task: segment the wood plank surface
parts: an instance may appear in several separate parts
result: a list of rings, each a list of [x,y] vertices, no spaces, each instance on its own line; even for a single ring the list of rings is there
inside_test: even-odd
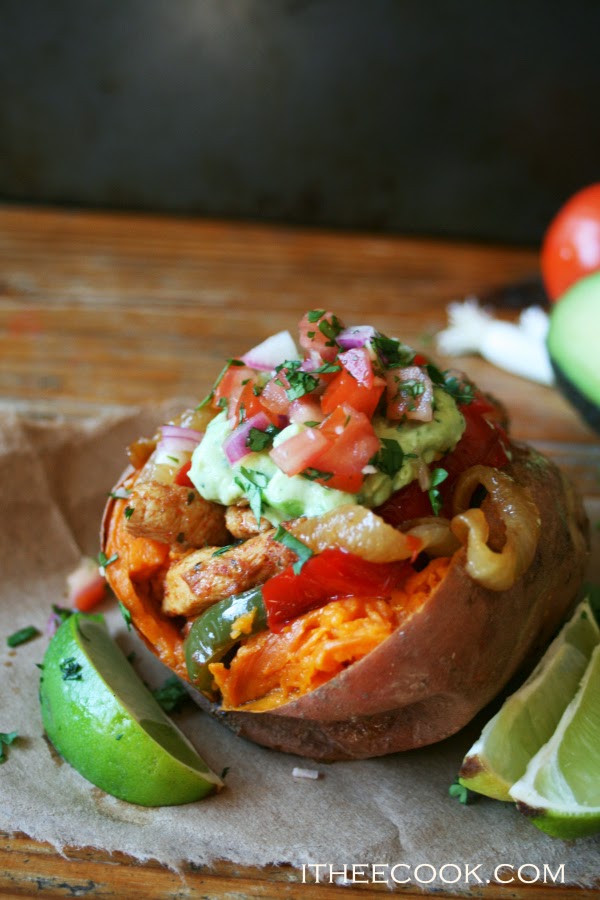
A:
[[[413,345],[429,347],[434,333],[445,325],[447,303],[470,295],[502,297],[505,285],[534,281],[539,271],[536,250],[352,233],[338,233],[167,217],[0,207],[0,404],[39,416],[75,416],[100,409],[144,405],[176,397],[195,399],[204,396],[226,358],[241,353],[276,330],[292,328],[306,309],[318,307],[333,309],[350,324],[369,322]],[[139,864],[124,857],[73,849],[61,854],[22,835],[0,836],[0,895],[54,897],[295,897],[322,900],[343,895],[337,885],[301,884],[301,874],[285,867],[254,870],[223,863],[208,870],[187,869],[181,876],[153,863]],[[598,439],[556,391],[526,382],[472,358],[464,365],[483,388],[495,392],[510,408],[514,435],[541,446],[569,469],[592,504],[598,502]],[[592,898],[598,891],[557,886],[512,884],[472,888],[468,896],[493,898]],[[388,893],[384,885],[355,885],[349,892],[365,899]],[[398,887],[398,896],[423,897],[422,890]],[[514,318],[515,312],[505,307],[503,315]]]

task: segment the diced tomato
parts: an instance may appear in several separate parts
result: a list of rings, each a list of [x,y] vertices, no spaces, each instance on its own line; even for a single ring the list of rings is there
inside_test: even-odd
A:
[[[431,421],[433,416],[433,384],[428,374],[421,368],[416,366],[389,369],[385,373],[385,378],[387,385],[387,404],[386,415],[388,419],[395,420],[411,419],[421,421]]]
[[[339,363],[362,385],[367,388],[372,388],[375,376],[370,355],[367,349],[363,347],[351,349],[339,354],[338,359]]]
[[[230,404],[230,408],[229,417],[236,425],[253,417],[260,413],[266,414],[271,424],[279,426],[279,415],[267,407],[263,402],[261,390],[257,379],[254,378],[249,380],[244,384],[240,393],[233,405]]]
[[[290,407],[290,401],[286,393],[286,382],[284,373],[282,372],[270,379],[264,387],[261,396],[261,402],[264,409],[269,412],[276,415],[287,415]]]
[[[332,488],[356,494],[360,489],[364,480],[363,469],[378,451],[381,445],[367,416],[363,413],[357,411],[347,404],[341,404],[320,424],[319,431],[329,439],[330,447],[321,454],[314,464],[315,468],[324,473],[322,477],[317,476],[316,480]]]
[[[263,584],[262,592],[267,614],[267,622],[271,631],[279,632],[287,622],[312,609],[318,608],[331,600],[351,596],[386,597],[404,581],[413,569],[407,561],[388,563],[373,563],[340,549],[331,548],[307,559],[298,574],[294,573],[292,565]]]
[[[183,464],[176,474],[174,478],[174,483],[177,485],[186,487],[190,488],[194,488],[194,486],[190,479],[188,474],[192,464],[190,459],[189,461]]]
[[[324,434],[314,427],[309,427],[272,448],[269,453],[270,457],[283,472],[290,477],[298,474],[304,470],[313,468],[321,454],[330,447],[330,442]]]
[[[68,598],[68,605],[84,612],[91,610],[101,602],[106,596],[106,579],[99,573],[98,563],[90,558],[84,557],[76,569],[67,576]]]
[[[289,408],[289,417],[291,422],[304,425],[308,423],[318,423],[322,421],[325,416],[318,398],[311,393],[292,401]]]
[[[246,366],[241,364],[235,364],[239,361],[233,361],[229,366],[214,389],[212,401],[212,406],[217,409],[222,408],[226,402],[228,410],[228,416],[234,419],[238,399],[246,383],[256,375],[253,370]]]
[[[386,385],[384,380],[378,377],[372,377],[370,388],[363,383],[359,383],[349,371],[343,368],[327,388],[321,399],[321,406],[324,413],[329,414],[342,404],[347,404],[357,411],[365,414],[369,419],[373,416]]]
[[[312,311],[305,314],[299,324],[299,342],[306,355],[312,358],[319,358],[330,363],[336,358],[339,348],[334,339],[344,327],[343,323],[330,311]]]

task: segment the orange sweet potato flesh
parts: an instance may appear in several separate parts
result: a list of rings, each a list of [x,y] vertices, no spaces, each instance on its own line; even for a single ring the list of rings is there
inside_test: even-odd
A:
[[[381,645],[314,691],[267,712],[225,711],[198,695],[197,701],[240,735],[268,747],[313,758],[326,760],[366,758],[411,749],[440,741],[461,729],[498,693],[525,663],[534,661],[574,605],[585,573],[588,553],[588,524],[581,502],[553,463],[527,447],[515,447],[510,471],[517,481],[527,486],[540,512],[542,536],[532,566],[510,590],[499,593],[482,588],[464,572],[464,549],[455,554],[444,579],[423,604],[412,612]]]
[[[403,596],[394,597],[395,621],[388,621],[382,642],[376,642],[367,627],[360,637],[359,660],[330,659],[340,670],[320,683],[323,674],[302,643],[289,648],[308,664],[306,671],[277,656],[275,640],[266,657],[251,649],[231,676],[215,670],[231,706],[237,706],[249,699],[248,707],[227,710],[198,693],[194,695],[200,705],[242,737],[278,750],[324,760],[367,758],[419,747],[442,740],[465,726],[507,683],[524,664],[534,660],[575,604],[588,559],[588,524],[581,502],[553,463],[530,448],[515,445],[509,473],[529,490],[540,514],[542,535],[532,565],[511,589],[500,593],[485,589],[465,574],[465,550],[458,551],[449,563],[440,563],[439,579],[429,575],[421,585],[410,585]],[[185,677],[180,629],[161,614],[148,589],[141,590],[128,578],[125,558],[122,566],[112,563],[109,575],[112,588],[131,611],[134,623],[147,643],[177,673]],[[253,699],[271,691],[274,698],[285,667],[290,700],[260,711]],[[106,514],[106,554],[123,546],[122,527],[113,523],[123,516],[115,509]],[[302,688],[302,678],[312,689],[294,699],[296,690]],[[257,649],[270,641],[267,635],[256,642]],[[312,623],[319,628],[319,615]]]

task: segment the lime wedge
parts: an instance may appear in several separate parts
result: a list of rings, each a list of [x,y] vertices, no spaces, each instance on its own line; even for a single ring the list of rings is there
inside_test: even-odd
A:
[[[466,755],[459,773],[459,783],[472,790],[498,800],[511,801],[510,788],[524,773],[531,759],[553,734],[564,711],[576,692],[594,647],[600,642],[600,630],[587,599],[580,603],[572,616],[552,643],[526,682],[506,700],[497,714],[487,723],[478,739]]]
[[[206,765],[189,741],[166,715],[152,695],[137,676],[124,655],[109,635],[102,617],[74,614],[61,625],[52,639],[45,654],[40,684],[40,700],[43,724],[48,737],[61,755],[88,780],[108,793],[125,801],[146,806],[174,805],[195,801],[221,788],[222,782]]]
[[[535,825],[547,834],[564,839],[570,839],[590,835],[600,830],[600,645],[594,651],[578,691],[565,711],[556,730],[550,739],[531,760],[525,774],[511,789],[510,793],[521,811],[530,817]]]

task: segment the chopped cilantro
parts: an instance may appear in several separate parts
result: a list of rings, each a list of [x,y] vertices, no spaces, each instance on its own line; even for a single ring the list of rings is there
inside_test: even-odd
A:
[[[242,466],[240,469],[240,475],[235,477],[234,482],[241,488],[248,500],[257,522],[259,523],[262,515],[263,489],[267,486],[269,479],[265,474],[259,471],[248,469]]]
[[[414,356],[414,351],[409,347],[400,343],[397,339],[390,338],[384,335],[378,334],[371,340],[371,344],[379,360],[380,364],[386,368],[396,368],[409,365],[413,362]]]
[[[312,310],[307,313],[307,317],[308,321],[312,324],[316,323],[320,319],[325,315],[326,310],[322,309],[318,310]]]
[[[69,618],[74,614],[74,610],[70,608],[66,608],[53,604],[52,609],[54,615],[60,624],[61,624]]]
[[[211,555],[213,557],[217,557],[223,555],[223,554],[236,546],[236,544],[229,544],[231,545],[226,545],[215,550]]]
[[[196,499],[196,495],[195,491],[191,490],[189,490],[187,496],[187,505],[190,505]]]
[[[126,519],[130,519],[133,514],[134,510],[134,507],[127,506],[124,510],[124,515]]]
[[[9,647],[14,648],[29,641],[40,634],[39,630],[34,626],[30,625],[22,628],[7,637],[6,642]]]
[[[444,381],[443,386],[446,392],[459,404],[470,404],[474,398],[475,388],[471,383],[454,375],[450,375],[447,371],[444,375]]]
[[[19,737],[18,732],[14,731],[13,732],[5,733],[0,732],[0,763],[5,762],[7,758],[5,752],[4,747],[12,744]]]
[[[431,481],[428,493],[434,515],[438,516],[443,504],[438,486],[448,477],[448,471],[442,468],[437,468],[433,470],[431,477]]]
[[[227,775],[230,770],[230,766],[227,766],[222,769],[220,777],[224,781]]]
[[[82,680],[82,667],[80,663],[78,663],[75,657],[68,657],[58,664],[61,671],[63,680],[65,681],[70,680]]]
[[[338,318],[334,314],[330,320],[322,318],[318,325],[319,330],[328,340],[326,346],[335,346],[335,338],[339,335],[343,328]]]
[[[103,551],[100,551],[97,556],[97,560],[100,567],[105,568],[115,562],[118,558],[118,554],[114,553],[109,559]]]
[[[248,436],[246,440],[246,444],[253,452],[259,452],[263,450],[271,443],[273,438],[279,431],[274,425],[269,425],[264,431],[257,428],[252,427],[249,432]]]
[[[189,697],[187,692],[179,678],[175,675],[172,675],[157,689],[151,692],[164,711],[168,713],[178,711]]]
[[[313,551],[305,544],[289,532],[280,524],[272,538],[284,545],[298,556],[298,560],[293,565],[293,572],[298,575],[306,561],[313,555]]]
[[[323,481],[327,481],[333,478],[333,472],[328,472],[319,470],[315,468],[309,467],[300,472],[300,476],[313,481],[318,480]]]
[[[242,366],[246,365],[243,361],[233,358],[227,360],[214,383],[211,391],[203,399],[196,408],[197,411],[201,409],[211,402],[220,383],[231,366]],[[219,402],[220,406],[226,405],[227,401],[223,397]],[[224,400],[226,404],[222,404]]]
[[[404,451],[398,442],[389,438],[381,438],[382,447],[370,462],[390,478],[394,478],[403,465],[405,457]]]
[[[317,421],[307,421],[305,422],[304,423],[305,427],[309,428],[316,427],[321,423]]]
[[[127,607],[121,602],[123,601],[118,601],[119,608],[127,627],[128,631],[131,631],[132,625],[132,618],[131,613]]]
[[[318,378],[310,373],[302,371],[296,367],[292,370],[286,372],[286,376],[289,386],[285,391],[287,398],[292,401],[301,397],[315,390],[319,383]]]
[[[475,794],[463,785],[457,779],[449,786],[449,795],[465,805],[471,803],[474,798]]]

